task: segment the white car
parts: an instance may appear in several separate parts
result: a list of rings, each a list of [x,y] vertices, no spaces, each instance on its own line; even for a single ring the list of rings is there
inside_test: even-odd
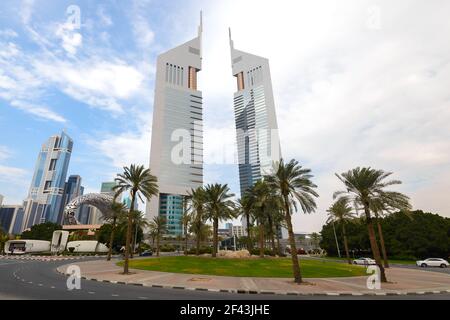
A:
[[[353,264],[358,265],[376,265],[376,261],[374,259],[361,257],[362,258],[360,258],[353,260]]]
[[[416,260],[416,265],[422,267],[438,267],[445,268],[449,266],[449,262],[443,259],[439,258],[428,258],[428,259],[417,261]]]

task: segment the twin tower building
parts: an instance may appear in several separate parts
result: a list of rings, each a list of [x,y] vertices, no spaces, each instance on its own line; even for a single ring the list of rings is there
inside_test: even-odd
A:
[[[203,108],[202,95],[197,80],[197,74],[202,70],[202,19],[200,16],[200,24],[197,37],[158,56],[157,61],[150,161],[150,170],[158,178],[159,194],[147,203],[147,217],[151,219],[158,214],[166,218],[168,234],[176,236],[182,233],[181,217],[183,213],[183,199],[190,190],[202,186],[203,182]],[[241,195],[258,180],[271,171],[273,161],[278,161],[281,157],[275,108],[268,59],[235,49],[230,33],[230,42],[232,74],[236,79],[236,91],[234,95],[234,107]]]

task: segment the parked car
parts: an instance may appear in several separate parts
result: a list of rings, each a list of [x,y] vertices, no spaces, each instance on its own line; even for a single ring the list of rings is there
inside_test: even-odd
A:
[[[355,259],[353,260],[353,264],[358,265],[376,265],[376,261],[374,259],[362,257],[361,258]]]
[[[449,266],[449,262],[443,259],[439,258],[428,258],[428,259],[416,261],[416,265],[422,267],[438,267],[445,268]]]
[[[152,250],[146,250],[142,252],[141,251],[140,256],[152,256],[153,253]]]

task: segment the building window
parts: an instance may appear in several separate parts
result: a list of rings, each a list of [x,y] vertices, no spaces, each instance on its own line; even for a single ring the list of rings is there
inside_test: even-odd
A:
[[[197,69],[196,69],[193,67],[189,66],[188,79],[188,88],[193,90],[197,90]]]
[[[57,159],[51,159],[49,167],[49,171],[54,171],[56,167],[56,163]]]
[[[244,89],[244,77],[243,72],[241,72],[237,74],[237,85],[238,91],[240,91]]]
[[[46,181],[45,183],[44,190],[46,190],[50,189],[51,185],[51,181]]]

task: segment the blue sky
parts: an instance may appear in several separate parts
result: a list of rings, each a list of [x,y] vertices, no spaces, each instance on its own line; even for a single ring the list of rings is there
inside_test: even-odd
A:
[[[0,167],[0,191],[8,204],[19,203],[26,197],[40,146],[48,137],[65,129],[75,142],[69,173],[81,175],[87,192],[98,192],[102,181],[111,180],[121,167],[133,162],[148,165],[150,145],[155,63],[158,54],[196,36],[200,8],[204,13],[203,69],[199,77],[199,87],[203,91],[205,107],[205,147],[207,155],[224,152],[224,145],[233,145],[234,120],[232,102],[235,83],[231,74],[227,27],[231,26],[235,48],[269,58],[283,154],[287,158],[294,158],[313,170],[320,195],[317,213],[310,215],[296,214],[294,221],[295,230],[318,231],[326,218],[325,212],[332,200],[332,192],[342,187],[333,175],[358,165],[369,165],[396,173],[394,177],[405,182],[397,189],[410,195],[414,207],[450,216],[448,193],[450,189],[450,66],[449,21],[445,14],[450,8],[448,1],[395,1],[351,1],[338,5],[331,1],[286,1],[276,5],[268,1],[50,1],[24,1],[4,0],[0,5]],[[218,163],[205,166],[205,182],[228,182],[235,193],[239,193],[237,165]],[[70,5],[78,5],[81,15],[80,28],[72,28],[66,11]]]

